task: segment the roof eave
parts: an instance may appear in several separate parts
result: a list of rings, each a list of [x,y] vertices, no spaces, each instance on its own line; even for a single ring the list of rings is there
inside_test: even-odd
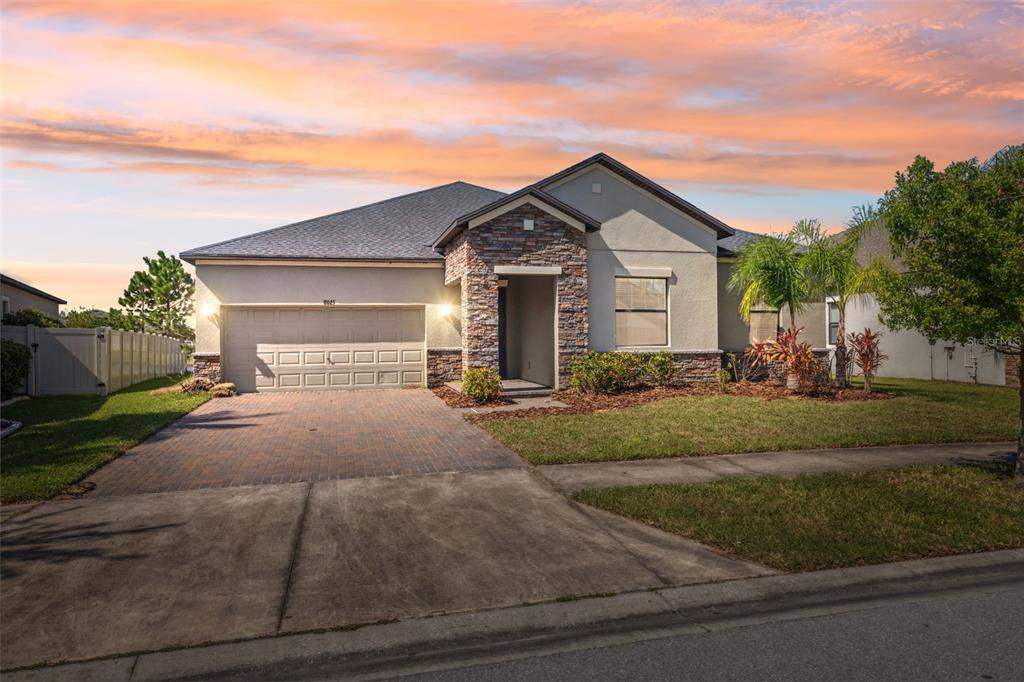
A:
[[[194,266],[197,260],[236,260],[277,261],[343,262],[384,263],[392,262],[413,263],[437,263],[441,259],[434,257],[404,257],[400,256],[378,257],[354,257],[320,256],[276,255],[226,254],[209,254],[183,253],[178,257]]]

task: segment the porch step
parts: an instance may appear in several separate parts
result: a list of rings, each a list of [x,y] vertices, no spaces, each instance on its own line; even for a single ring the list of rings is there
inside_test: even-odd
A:
[[[529,388],[503,389],[502,393],[502,397],[513,399],[522,398],[545,397],[549,396],[553,392],[551,388]]]

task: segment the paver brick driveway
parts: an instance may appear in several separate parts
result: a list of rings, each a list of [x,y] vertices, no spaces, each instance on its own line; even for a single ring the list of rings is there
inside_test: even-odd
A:
[[[95,486],[94,495],[116,495],[249,485],[425,473],[452,472],[521,467],[523,461],[424,389],[367,391],[295,392],[264,394],[245,394],[227,399],[214,399],[162,430],[88,478]]]

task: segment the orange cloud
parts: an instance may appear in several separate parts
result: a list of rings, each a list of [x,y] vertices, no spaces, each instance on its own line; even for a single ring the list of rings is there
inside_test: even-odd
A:
[[[92,170],[132,173],[167,173],[216,181],[274,181],[307,175],[352,176],[422,185],[456,177],[505,186],[540,176],[600,148],[634,162],[659,179],[746,186],[771,185],[878,192],[918,152],[943,161],[988,153],[1017,139],[1024,97],[1019,48],[1024,22],[1008,7],[918,3],[814,8],[748,4],[674,7],[470,2],[424,3],[283,3],[8,0],[3,69],[16,74],[15,87],[3,93],[4,144],[35,154],[76,157]],[[61,30],[66,20],[80,21],[84,30]]]

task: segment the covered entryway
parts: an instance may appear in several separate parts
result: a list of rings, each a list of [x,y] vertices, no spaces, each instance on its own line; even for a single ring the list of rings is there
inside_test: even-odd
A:
[[[556,332],[555,325],[556,284],[554,276],[542,275],[505,275],[498,279],[498,318],[499,372],[505,380],[519,380],[533,388],[555,387]]]
[[[222,326],[223,380],[235,383],[240,392],[261,391],[395,388],[425,384],[425,339],[424,311],[422,307],[224,307]]]

